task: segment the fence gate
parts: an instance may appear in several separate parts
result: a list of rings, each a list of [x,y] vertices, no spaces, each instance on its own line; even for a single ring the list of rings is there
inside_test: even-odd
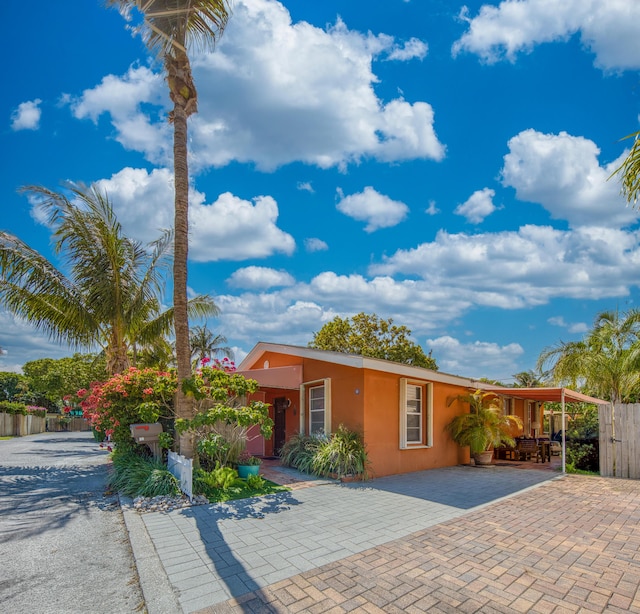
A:
[[[603,477],[612,477],[640,479],[640,404],[618,404],[614,405],[599,406],[600,473]]]

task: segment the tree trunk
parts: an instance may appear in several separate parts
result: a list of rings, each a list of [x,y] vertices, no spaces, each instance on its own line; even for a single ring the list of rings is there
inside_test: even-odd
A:
[[[106,360],[106,369],[109,376],[122,373],[128,369],[130,365],[126,344],[116,330],[111,331],[109,343],[105,350]]]
[[[176,397],[176,417],[190,419],[193,414],[193,402],[182,393],[182,381],[191,376],[191,353],[189,339],[189,328],[187,308],[187,272],[188,250],[188,192],[189,188],[188,177],[187,144],[187,114],[181,105],[175,103],[173,116],[174,130],[174,167],[175,197],[173,282],[174,326],[175,330],[178,386]],[[193,455],[192,436],[184,433],[180,438],[180,453],[190,459]]]

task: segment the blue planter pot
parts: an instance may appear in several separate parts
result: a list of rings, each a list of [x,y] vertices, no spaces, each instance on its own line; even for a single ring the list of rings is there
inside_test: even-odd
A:
[[[239,478],[246,479],[250,475],[258,475],[260,467],[259,465],[238,465],[237,469]]]

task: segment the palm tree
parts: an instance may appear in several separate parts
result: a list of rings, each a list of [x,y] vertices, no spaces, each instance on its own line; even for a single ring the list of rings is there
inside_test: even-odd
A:
[[[532,370],[528,370],[514,374],[515,384],[516,387],[526,387],[524,388],[540,387],[544,385],[543,382],[544,376]]]
[[[142,368],[153,368],[162,371],[166,371],[175,366],[175,356],[174,345],[164,337],[160,337],[137,350],[136,365]]]
[[[472,455],[478,455],[502,444],[515,445],[512,433],[523,427],[519,416],[504,414],[500,398],[493,393],[476,390],[475,392],[457,396],[451,400],[449,404],[455,400],[469,404],[471,412],[455,416],[445,427],[455,442],[462,447],[469,446]]]
[[[193,328],[190,334],[191,356],[195,363],[200,362],[205,358],[209,358],[217,354],[222,354],[231,359],[233,354],[231,348],[221,345],[227,342],[226,337],[220,334],[215,334],[211,331],[206,326],[197,326]]]
[[[170,332],[172,328],[173,314],[171,309],[161,312],[161,292],[171,246],[171,232],[166,232],[156,241],[147,247],[124,236],[107,196],[94,188],[84,190],[74,186],[69,187],[74,200],[42,187],[30,186],[23,189],[40,200],[38,207],[46,215],[53,231],[54,251],[61,256],[69,271],[68,276],[16,236],[0,230],[0,305],[31,323],[57,341],[76,347],[92,348],[98,345],[105,350],[108,374],[120,373],[129,366],[129,351],[135,344],[144,345]],[[209,296],[198,296],[190,302],[189,309],[193,316],[203,317],[217,314],[218,310]]]
[[[640,195],[640,131],[627,135],[624,139],[633,138],[634,142],[630,152],[621,165],[614,172],[611,176],[620,175],[622,184],[621,191],[629,204],[633,203],[635,206]]]
[[[174,126],[174,175],[175,195],[173,288],[178,386],[176,401],[177,417],[190,418],[193,413],[193,405],[183,392],[180,383],[191,375],[191,359],[187,305],[188,215],[188,193],[189,185],[187,143],[187,118],[197,111],[197,92],[192,76],[187,47],[192,44],[212,48],[223,32],[229,18],[230,10],[228,0],[107,0],[108,5],[117,5],[124,13],[136,8],[145,16],[141,31],[147,47],[163,60],[171,99],[174,105],[169,117]],[[189,457],[193,455],[192,443],[189,437],[183,436],[180,441],[180,452]]]
[[[576,388],[584,387],[591,394],[608,399],[613,403],[624,402],[637,390],[640,383],[640,310],[634,309],[622,314],[615,312],[601,312],[596,318],[594,327],[581,341],[561,343],[543,351],[538,360],[538,368],[552,364],[550,374],[554,382]]]

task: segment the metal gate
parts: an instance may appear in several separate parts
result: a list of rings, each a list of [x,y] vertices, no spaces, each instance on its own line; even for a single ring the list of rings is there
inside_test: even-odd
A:
[[[640,404],[617,404],[613,406],[599,406],[600,471],[600,475],[606,477],[612,477],[640,479]]]

